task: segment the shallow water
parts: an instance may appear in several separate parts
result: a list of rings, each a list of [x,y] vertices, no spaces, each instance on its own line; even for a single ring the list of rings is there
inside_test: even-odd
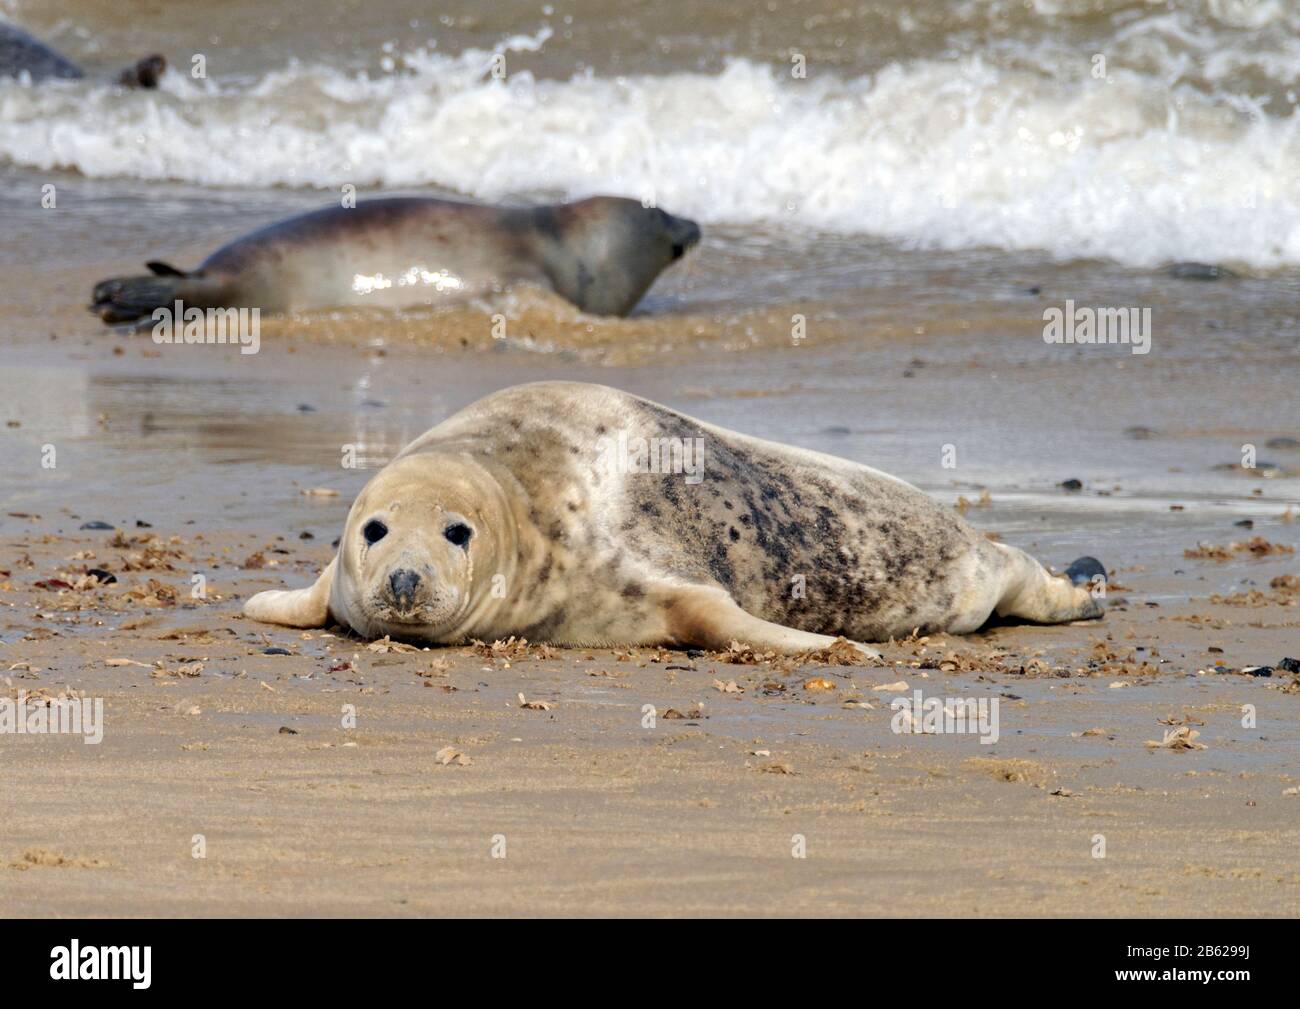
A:
[[[33,88],[0,84],[0,157],[44,173],[62,168],[101,178],[179,180],[208,185],[305,189],[439,187],[490,200],[613,192],[644,198],[711,224],[884,237],[905,248],[1043,250],[1054,260],[1100,257],[1142,267],[1202,258],[1265,274],[1300,266],[1300,119],[1296,118],[1300,9],[1279,0],[1184,0],[1156,5],[1133,0],[976,0],[842,5],[834,0],[712,6],[669,0],[630,5],[602,0],[446,4],[434,16],[414,0],[318,5],[308,20],[288,1],[158,6],[129,0],[109,8],[83,0],[5,0],[9,13],[103,75],[149,48],[170,54],[174,68],[159,92],[123,94],[93,79]]]

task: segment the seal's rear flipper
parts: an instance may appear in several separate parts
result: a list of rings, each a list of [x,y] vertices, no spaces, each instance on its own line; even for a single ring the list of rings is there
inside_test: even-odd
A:
[[[1075,586],[1087,585],[1099,576],[1103,584],[1106,579],[1106,572],[1104,566],[1095,558],[1088,556],[1077,558],[1064,572]]]
[[[206,276],[202,270],[186,272],[160,261],[151,261],[146,264],[152,275],[108,279],[96,285],[93,291],[90,309],[110,325],[152,318],[158,308],[174,309],[176,301],[180,301],[186,309],[193,307],[205,309],[229,307],[228,294],[222,279]]]
[[[117,79],[117,83],[128,88],[156,89],[160,78],[167,65],[165,58],[157,53],[140,60],[132,66],[124,70]]]
[[[1086,557],[1076,560],[1061,577],[1052,575],[1036,560],[1017,548],[1000,543],[988,541],[1001,560],[1001,597],[992,610],[999,617],[1010,617],[1042,624],[1053,624],[1100,618],[1104,615],[1103,604],[1093,595],[1094,575],[1105,574],[1103,566],[1094,558]],[[957,632],[964,632],[966,628],[957,628]]]
[[[98,314],[105,323],[112,324],[133,321],[151,316],[156,309],[164,307],[170,308],[176,300],[188,301],[192,286],[188,275],[159,263],[150,263],[154,275],[107,279],[97,284],[93,290],[90,310]]]

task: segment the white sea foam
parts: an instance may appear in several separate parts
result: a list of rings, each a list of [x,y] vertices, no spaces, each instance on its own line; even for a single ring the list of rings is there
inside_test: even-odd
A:
[[[791,79],[788,68],[732,59],[721,73],[542,80],[523,72],[492,80],[489,51],[399,53],[393,72],[377,77],[347,74],[326,66],[294,64],[251,81],[201,81],[168,73],[161,91],[128,93],[82,81],[30,86],[0,82],[0,156],[34,169],[71,168],[91,176],[122,176],[236,186],[365,187],[441,186],[487,200],[548,191],[574,198],[598,192],[637,196],[706,222],[789,223],[836,232],[886,236],[917,247],[1039,249],[1058,257],[1104,257],[1139,266],[1194,258],[1263,269],[1300,263],[1300,126],[1295,112],[1275,110],[1245,92],[1170,82],[1169,75],[1112,64],[1104,81],[1092,78],[1088,56],[1044,45],[1036,57],[1008,63],[989,54],[890,64],[871,76],[841,76],[812,66],[806,80]],[[1184,25],[1141,22],[1145,55],[1159,42],[1175,61]],[[1246,55],[1239,49],[1201,62],[1203,75],[1229,74]],[[498,52],[537,50],[548,38],[546,31],[504,41]],[[1268,5],[1240,8],[1222,0],[1223,17],[1264,15]],[[1296,67],[1275,56],[1278,87]]]

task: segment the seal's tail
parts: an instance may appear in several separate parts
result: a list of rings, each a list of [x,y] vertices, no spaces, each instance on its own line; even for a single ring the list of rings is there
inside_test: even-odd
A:
[[[156,89],[160,78],[167,66],[166,60],[162,55],[154,54],[144,58],[122,71],[117,80],[120,85],[129,88]]]
[[[107,279],[97,284],[93,290],[90,310],[99,315],[106,324],[129,322],[151,316],[156,308],[171,307],[176,300],[195,302],[192,275],[160,262],[148,262],[151,275]]]

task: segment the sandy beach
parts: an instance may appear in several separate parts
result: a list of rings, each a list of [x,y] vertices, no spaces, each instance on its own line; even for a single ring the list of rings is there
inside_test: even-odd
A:
[[[997,18],[978,3],[953,20],[935,4],[866,4],[847,29],[836,5],[816,3],[757,20],[732,11],[701,12],[691,31],[664,34],[685,9],[673,1],[612,13],[595,0],[552,10],[453,4],[435,24],[421,4],[337,5],[309,26],[286,4],[219,3],[222,33],[181,6],[157,9],[150,43],[92,3],[0,4],[101,74],[153,44],[179,65],[207,51],[213,77],[123,96],[94,81],[37,88],[0,81],[0,711],[102,710],[94,734],[0,731],[0,914],[6,917],[387,916],[1275,917],[1300,914],[1300,349],[1300,201],[1287,80],[1290,13],[1254,27],[1183,5],[1165,21],[1120,2]],[[307,587],[329,560],[356,492],[410,440],[484,394],[540,378],[607,383],[726,428],[863,462],[915,484],[986,532],[1060,570],[1083,554],[1105,563],[1104,620],[1043,627],[1013,623],[879,643],[880,665],[731,652],[562,648],[517,640],[435,648],[253,623],[240,608],[258,590]],[[92,286],[160,258],[187,268],[236,235],[333,200],[350,179],[368,196],[406,194],[516,203],[642,191],[703,222],[704,241],[661,276],[629,318],[588,317],[550,292],[524,286],[485,302],[398,311],[330,310],[263,318],[259,348],[165,345],[87,313]],[[1068,304],[1151,309],[1150,348],[1046,341],[1045,310]],[[1113,79],[1073,86],[1061,68],[1103,47]],[[988,717],[958,732],[945,719],[969,700]],[[483,77],[494,47],[512,62],[506,84]],[[898,706],[935,700],[940,732]],[[1173,264],[1202,259],[1225,267],[1208,281]],[[792,52],[811,58],[807,82],[786,82]]]
[[[1146,494],[1120,500],[1085,467],[1082,495],[1009,482],[988,493],[937,487],[979,524],[1052,560],[1093,542],[1112,567],[1106,620],[1059,627],[1001,626],[964,639],[943,635],[885,646],[886,667],[864,668],[686,652],[561,650],[506,644],[431,650],[258,625],[239,616],[240,602],[261,588],[306,585],[327,560],[360,473],[344,473],[326,456],[358,416],[353,402],[330,406],[329,390],[352,385],[362,360],[379,416],[427,413],[428,381],[408,388],[418,364],[469,399],[471,383],[557,366],[672,383],[671,373],[551,363],[529,351],[499,351],[487,375],[478,353],[304,345],[263,351],[258,392],[224,375],[243,361],[165,357],[147,340],[90,334],[28,346],[31,371],[12,374],[36,416],[66,417],[73,404],[32,378],[51,366],[94,419],[69,445],[91,488],[12,477],[43,436],[24,407],[10,407],[3,548],[3,693],[103,698],[103,742],[56,736],[5,736],[3,906],[18,915],[454,915],[465,914],[1294,915],[1300,903],[1295,859],[1300,679],[1278,667],[1267,676],[1241,673],[1297,653],[1296,528],[1273,482],[1240,477],[1240,493],[1154,506]],[[891,701],[917,690],[942,698],[999,700],[998,737],[896,732]],[[922,368],[909,380],[911,408],[830,406],[806,428],[838,416],[913,443],[908,426],[945,409],[943,369]],[[775,414],[790,392],[733,392],[729,408]],[[376,458],[407,437],[400,419],[368,425]],[[1046,443],[1071,417],[1039,415],[1032,426]],[[884,345],[872,364],[887,369],[918,348]],[[278,411],[288,436],[269,444],[257,431]],[[1186,728],[1203,749],[1151,746]],[[170,465],[160,461],[183,434],[193,454]],[[205,575],[205,597],[193,598],[193,572]],[[289,389],[273,374],[283,366],[298,376]],[[1231,549],[1258,536],[1275,548]],[[732,354],[717,359],[737,382]]]

